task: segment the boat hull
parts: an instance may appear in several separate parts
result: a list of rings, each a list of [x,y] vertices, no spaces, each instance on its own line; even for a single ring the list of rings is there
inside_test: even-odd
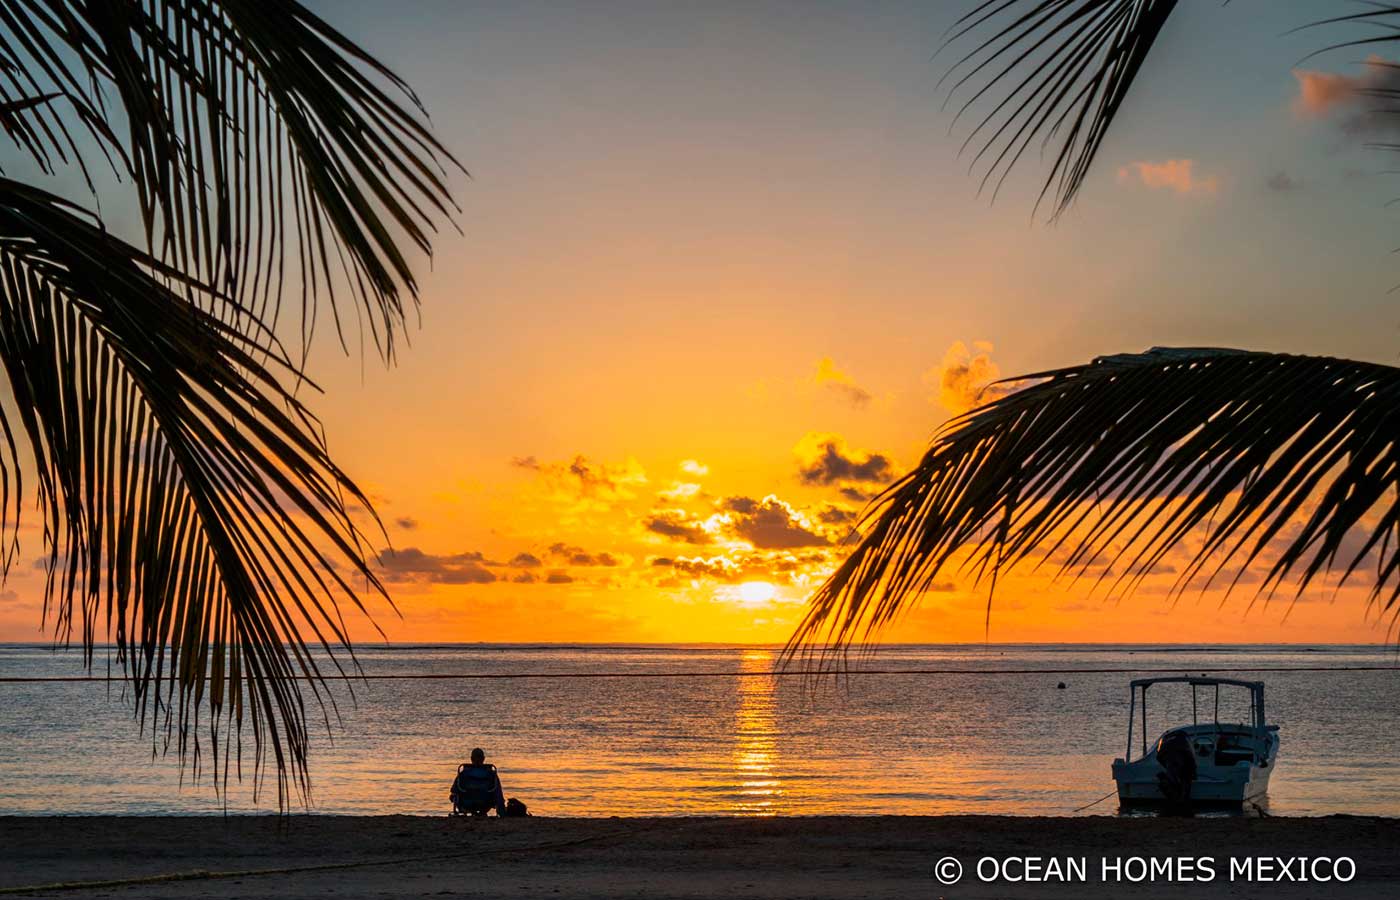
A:
[[[1261,766],[1242,763],[1230,770],[1198,776],[1192,783],[1188,801],[1194,804],[1240,804],[1263,797],[1267,792],[1273,765]],[[1115,761],[1114,772],[1120,802],[1124,805],[1158,805],[1168,802],[1156,775],[1164,770],[1153,761],[1151,768],[1135,763],[1120,767],[1121,761]],[[1141,769],[1146,771],[1123,771],[1126,769]]]

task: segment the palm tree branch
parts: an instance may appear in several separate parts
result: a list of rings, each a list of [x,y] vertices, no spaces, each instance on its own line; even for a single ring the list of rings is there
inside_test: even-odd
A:
[[[51,87],[78,98],[84,121],[125,123],[124,137],[102,132],[98,144],[118,150],[117,161],[136,184],[149,251],[235,300],[238,307],[272,324],[282,307],[284,284],[300,282],[303,354],[312,336],[320,297],[329,299],[336,329],[346,343],[337,294],[348,291],[357,317],[384,355],[391,358],[408,297],[418,294],[405,245],[427,255],[436,220],[454,215],[445,166],[458,164],[431,133],[419,102],[402,79],[294,0],[120,0],[103,4],[66,0],[6,0],[0,7],[0,64],[33,80],[33,93]],[[109,87],[121,101],[121,119],[115,118],[101,97]]]
[[[281,803],[306,790],[307,706],[297,678],[304,677],[315,700],[323,701],[320,664],[308,645],[314,641],[340,667],[336,646],[349,646],[339,604],[363,608],[363,592],[384,594],[369,561],[368,545],[346,502],[368,509],[368,499],[332,461],[312,415],[284,383],[299,379],[298,367],[245,311],[237,326],[207,312],[185,294],[212,291],[108,234],[90,217],[58,197],[0,178],[0,359],[16,400],[14,425],[1,415],[11,460],[0,499],[0,519],[18,535],[19,491],[8,491],[8,471],[18,472],[18,434],[35,468],[50,579],[45,605],[62,641],[77,632],[90,662],[98,636],[110,633],[132,680],[136,714],[169,746],[199,754],[200,739],[190,731],[206,714],[217,782],[231,774],[218,758],[250,716],[256,749],[253,774],[259,779],[268,754],[275,766]]]
[[[975,169],[988,157],[980,184],[1002,183],[1038,135],[1046,146],[1058,137],[1059,143],[1036,205],[1052,197],[1052,218],[1062,214],[1073,202],[1126,95],[1176,5],[1175,0],[989,0],[976,6],[957,23],[947,42],[958,42],[986,32],[949,72],[968,67],[951,86],[950,98],[969,86],[972,93],[961,102],[958,117],[971,110],[1000,87],[1007,86],[1000,100],[995,100],[963,144],[981,141],[971,163]]]
[[[1390,538],[1400,525],[1400,368],[1339,359],[1214,349],[1159,348],[1143,353],[1102,357],[1089,364],[1028,376],[1037,382],[951,421],[940,430],[918,466],[878,496],[860,523],[862,541],[813,597],[807,614],[788,646],[788,656],[821,645],[842,648],[867,640],[914,605],[940,575],[971,573],[974,587],[1016,567],[1057,563],[1056,577],[1089,575],[1115,593],[1136,588],[1174,553],[1184,560],[1169,595],[1207,589],[1233,569],[1225,597],[1239,584],[1245,567],[1269,559],[1254,598],[1266,600],[1289,582],[1297,599],[1323,574],[1338,574],[1337,588],[1355,578],[1368,556],[1377,556],[1369,601],[1393,613],[1400,598],[1400,550]]]

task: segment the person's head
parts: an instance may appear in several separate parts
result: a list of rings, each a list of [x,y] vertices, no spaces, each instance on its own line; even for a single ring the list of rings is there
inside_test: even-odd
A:
[[[473,765],[484,765],[485,757],[484,751],[480,748],[475,748],[471,751],[470,758]]]

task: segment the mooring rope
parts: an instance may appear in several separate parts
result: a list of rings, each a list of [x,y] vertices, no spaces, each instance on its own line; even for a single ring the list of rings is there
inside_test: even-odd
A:
[[[1114,790],[1092,802],[1080,807],[1073,809],[1070,813],[1077,813],[1090,808],[1112,797],[1117,795],[1118,792],[1116,788]]]

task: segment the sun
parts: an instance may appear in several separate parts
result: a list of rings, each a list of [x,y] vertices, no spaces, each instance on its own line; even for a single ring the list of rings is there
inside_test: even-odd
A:
[[[772,599],[775,595],[777,589],[771,584],[764,581],[752,581],[742,583],[739,588],[740,597],[746,603],[762,603]]]

